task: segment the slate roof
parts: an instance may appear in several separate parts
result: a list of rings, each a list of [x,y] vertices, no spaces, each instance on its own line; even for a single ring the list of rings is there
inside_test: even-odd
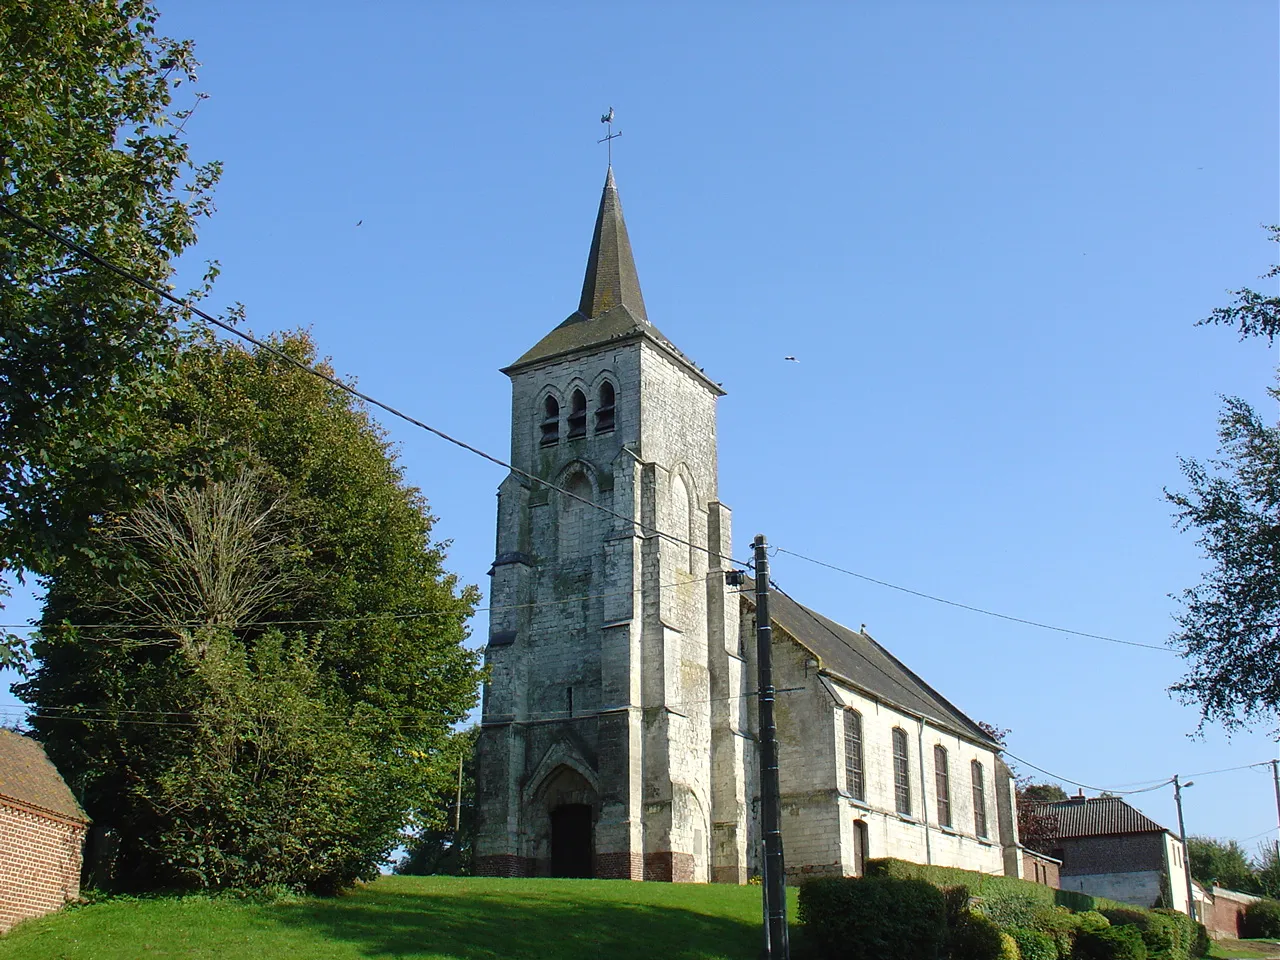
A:
[[[995,748],[999,746],[979,726],[868,635],[848,628],[804,606],[780,591],[774,589],[770,594],[770,618],[775,628],[779,628],[816,656],[821,667],[885,702],[926,718],[941,727]],[[754,609],[753,587],[743,594]]]
[[[1146,816],[1119,797],[1097,797],[1093,798],[1070,798],[1066,800],[1036,804],[1035,813],[1052,818],[1057,822],[1052,836],[1059,839],[1161,832],[1167,829]]]
[[[40,743],[28,737],[6,730],[0,730],[0,798],[5,798],[86,824],[89,819],[48,757]]]
[[[578,309],[503,371],[508,374],[524,367],[577,351],[638,338],[648,339],[685,365],[717,393],[724,392],[648,320],[615,180],[610,166],[602,194],[590,250]]]

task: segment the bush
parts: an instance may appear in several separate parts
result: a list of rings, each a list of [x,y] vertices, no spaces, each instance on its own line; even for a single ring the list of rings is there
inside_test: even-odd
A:
[[[1077,929],[1076,918],[1064,906],[1041,908],[1035,915],[1031,928],[1048,936],[1053,940],[1059,957],[1067,958],[1071,956]]]
[[[1241,919],[1240,930],[1242,937],[1247,939],[1268,938],[1280,938],[1280,901],[1272,900],[1261,900],[1249,905],[1245,910]]]
[[[999,927],[987,917],[979,913],[969,913],[961,919],[955,929],[951,931],[948,941],[948,955],[951,960],[1004,960],[1008,956]],[[1013,953],[1016,960],[1016,945]]]
[[[1007,932],[1001,931],[1000,934],[1001,947],[999,956],[999,960],[1021,960],[1021,955],[1017,943],[1011,935]]]
[[[1086,911],[1073,915],[1073,925],[1078,933],[1090,933],[1103,931],[1111,926],[1110,921],[1103,915],[1095,911]]]
[[[1206,957],[1210,955],[1211,944],[1207,929],[1203,923],[1195,922],[1194,942],[1189,954],[1190,957],[1195,958]]]
[[[1035,930],[1015,927],[1006,931],[1016,943],[1021,960],[1058,960],[1059,952],[1054,940],[1048,935]]]
[[[921,880],[876,876],[859,878],[824,878],[803,883],[799,892],[799,920],[806,925],[806,937],[819,955],[830,960],[936,960],[946,935],[944,895],[933,885]]]
[[[1003,929],[1016,927],[1025,928],[1033,928],[1037,912],[1045,908],[1042,900],[1018,891],[1001,891],[982,899],[980,911]]]
[[[1108,927],[1098,930],[1087,930],[1080,933],[1076,940],[1073,957],[1077,960],[1147,960],[1147,951],[1140,932],[1135,925],[1128,925],[1116,927]]]

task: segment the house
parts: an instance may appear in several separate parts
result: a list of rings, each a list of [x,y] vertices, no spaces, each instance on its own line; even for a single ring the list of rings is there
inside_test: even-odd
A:
[[[82,848],[89,820],[37,740],[0,728],[0,933],[20,921],[59,909],[79,895]]]
[[[754,604],[751,587],[735,586],[731,512],[718,495],[717,404],[726,391],[649,322],[614,177],[610,168],[602,194],[578,308],[503,371],[512,383],[511,473],[500,485],[482,723],[478,746],[476,871],[488,875],[548,875],[742,883],[761,871]],[[865,632],[837,623],[779,592],[771,604],[785,860],[791,874],[860,874],[867,858],[887,856],[1019,877],[1023,861],[1017,834],[1012,778],[992,737]]]
[[[1081,795],[1060,801],[1037,804],[1036,812],[1054,826],[1044,842],[1053,857],[1061,861],[1059,887],[1148,908],[1158,905],[1170,906],[1185,913],[1188,909],[1184,848],[1178,837],[1118,797],[1103,796],[1088,798]]]

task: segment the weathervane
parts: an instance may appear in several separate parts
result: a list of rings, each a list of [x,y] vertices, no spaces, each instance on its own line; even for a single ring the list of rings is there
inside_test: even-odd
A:
[[[611,167],[612,161],[611,156],[612,140],[622,135],[622,130],[614,133],[612,127],[614,119],[614,109],[610,106],[607,113],[601,116],[600,122],[608,125],[608,133],[605,137],[597,141],[599,143],[607,143],[608,157],[609,166]]]

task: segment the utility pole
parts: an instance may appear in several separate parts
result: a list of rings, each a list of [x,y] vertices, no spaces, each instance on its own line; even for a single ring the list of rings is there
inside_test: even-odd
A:
[[[460,819],[462,798],[463,782],[463,756],[460,754],[458,766],[458,779],[455,809],[455,817],[454,844],[457,845],[460,829]]]
[[[1185,784],[1180,784],[1179,777],[1176,773],[1173,778],[1180,836],[1182,847],[1182,857],[1188,902],[1188,914],[1194,921],[1196,917],[1196,911],[1193,892],[1192,878],[1186,840],[1186,834],[1183,813],[1181,793],[1184,786],[1189,787],[1194,785],[1194,781],[1189,781]]]
[[[763,534],[754,538],[754,563],[757,634],[757,660],[759,691],[759,722],[761,777],[762,827],[764,844],[763,887],[765,922],[763,960],[790,960],[786,910],[785,876],[780,816],[780,793],[777,736],[774,712],[775,690],[772,674],[771,621],[769,611],[769,577],[767,543]]]
[[[1280,856],[1280,760],[1272,759],[1271,762],[1276,799],[1277,813],[1277,855]]]

